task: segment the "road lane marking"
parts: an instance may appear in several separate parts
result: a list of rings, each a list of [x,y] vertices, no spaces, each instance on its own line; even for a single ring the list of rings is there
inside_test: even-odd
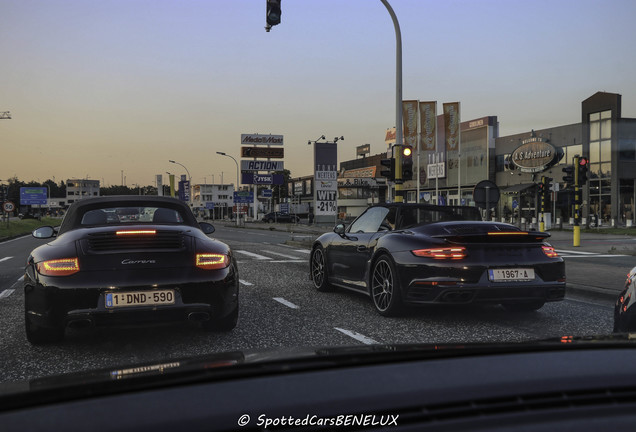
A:
[[[269,260],[272,258],[250,252],[242,250],[236,250],[235,252],[254,258],[258,260]]]
[[[6,261],[13,258],[12,256],[6,256],[8,257],[0,258],[0,262]]]
[[[296,305],[280,297],[275,297],[272,299],[280,303],[293,309],[299,309],[299,306]]]
[[[380,343],[368,337],[356,332],[336,327],[333,327],[337,330],[344,334],[365,344],[369,345],[373,344],[377,344]]]
[[[30,234],[28,234],[17,238],[3,241],[0,241],[0,244],[8,243],[12,242],[26,238],[33,236]]]
[[[585,255],[593,255],[597,254],[595,252],[577,251],[571,250],[567,250],[555,249],[556,252],[561,253],[569,253]]]
[[[239,282],[244,285],[249,286],[253,286],[253,284],[244,280],[239,279]]]
[[[600,254],[596,255],[559,255],[563,258],[601,258],[620,257],[626,256],[628,255],[614,254]]]
[[[0,293],[0,299],[9,297],[15,290],[13,289],[7,289]]]
[[[310,254],[311,252],[311,250],[303,249],[298,249],[294,251],[297,251],[295,252]]]
[[[297,260],[300,258],[296,256],[293,256],[281,253],[268,250],[264,250],[263,252],[264,252],[278,256],[285,257],[283,258],[288,258],[293,260]]]
[[[268,261],[268,263],[307,263],[307,260],[301,260],[295,259],[297,260],[276,260]]]

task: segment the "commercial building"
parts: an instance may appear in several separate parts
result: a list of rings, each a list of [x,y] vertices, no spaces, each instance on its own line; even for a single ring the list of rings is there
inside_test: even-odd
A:
[[[76,201],[86,198],[100,196],[100,180],[78,179],[69,179],[66,183],[66,204],[69,205]]]
[[[207,215],[215,219],[229,217],[232,212],[234,189],[234,184],[228,184],[221,185],[215,184],[196,184],[193,188],[193,210],[200,211],[207,210]]]

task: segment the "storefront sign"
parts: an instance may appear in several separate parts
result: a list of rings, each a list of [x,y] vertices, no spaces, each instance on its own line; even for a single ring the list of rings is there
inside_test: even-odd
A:
[[[283,171],[284,167],[283,161],[271,161],[249,160],[241,160],[241,171]]]
[[[521,146],[514,150],[510,158],[513,164],[523,172],[530,173],[535,173],[544,171],[558,162],[559,158],[558,152],[552,145],[542,138],[538,137],[534,137],[523,141]]]
[[[284,147],[241,147],[241,158],[284,158]]]
[[[283,135],[271,135],[249,134],[241,134],[241,144],[246,145],[283,145]]]

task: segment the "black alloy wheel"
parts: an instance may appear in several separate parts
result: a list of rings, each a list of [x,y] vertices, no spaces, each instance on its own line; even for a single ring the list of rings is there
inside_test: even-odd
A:
[[[383,255],[374,263],[371,275],[371,294],[374,305],[379,314],[385,316],[397,316],[402,312],[403,306],[395,266],[392,261],[387,255]]]
[[[310,266],[311,278],[315,288],[319,291],[324,292],[333,290],[333,287],[329,283],[324,250],[322,246],[316,246],[312,252],[310,259]]]

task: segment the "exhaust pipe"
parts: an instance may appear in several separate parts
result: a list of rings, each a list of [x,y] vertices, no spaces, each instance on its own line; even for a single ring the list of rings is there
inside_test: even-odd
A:
[[[189,321],[198,322],[208,321],[210,318],[209,314],[205,312],[193,312],[189,313],[188,318]]]
[[[87,319],[80,319],[71,321],[68,323],[68,327],[78,329],[92,327],[94,322],[90,319],[86,318]]]

